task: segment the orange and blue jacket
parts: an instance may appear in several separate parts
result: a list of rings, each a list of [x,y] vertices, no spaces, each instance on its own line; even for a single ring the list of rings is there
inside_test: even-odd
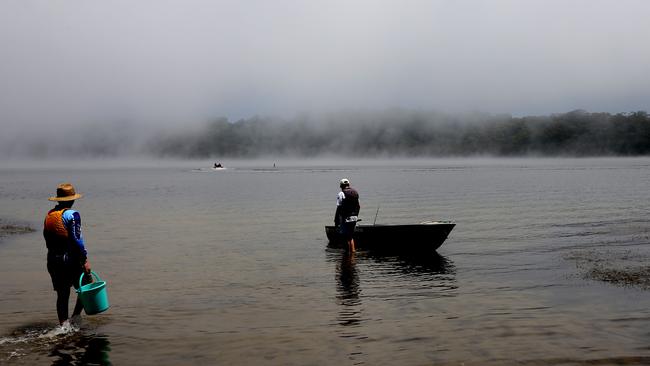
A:
[[[49,211],[45,219],[43,233],[48,250],[48,255],[63,255],[72,258],[77,259],[82,263],[86,260],[87,254],[81,230],[81,221],[80,214],[75,210],[56,207]]]

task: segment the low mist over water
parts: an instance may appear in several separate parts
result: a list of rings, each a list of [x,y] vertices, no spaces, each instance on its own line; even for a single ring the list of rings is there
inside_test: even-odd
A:
[[[591,113],[580,111],[547,116],[527,117],[495,116],[483,114],[447,115],[441,113],[397,110],[378,113],[350,113],[311,118],[307,116],[281,121],[266,118],[253,118],[230,123],[225,119],[216,120],[197,132],[173,135],[153,140],[147,147],[157,155],[192,158],[214,156],[256,157],[264,154],[277,155],[314,156],[330,154],[362,157],[393,156],[466,156],[482,155],[503,156],[547,155],[556,156],[644,155],[650,153],[650,118],[645,111],[626,114]]]
[[[230,121],[226,118],[218,118],[201,126],[195,125],[183,128],[145,130],[127,122],[82,127],[65,133],[57,132],[46,138],[25,136],[5,143],[0,147],[0,154],[10,157],[47,158],[72,156],[78,158],[121,157],[216,158],[257,158],[267,156],[300,157],[336,156],[363,157],[413,157],[488,156],[636,156],[650,154],[650,116],[644,111],[614,114],[577,111],[546,116],[515,117],[508,115],[492,115],[479,113],[454,115],[435,112],[395,109],[378,112],[360,111],[321,115],[303,114],[290,119],[259,117]]]

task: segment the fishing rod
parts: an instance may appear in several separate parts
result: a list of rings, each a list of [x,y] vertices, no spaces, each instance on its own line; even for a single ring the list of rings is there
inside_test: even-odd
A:
[[[380,208],[379,204],[376,212],[375,218],[373,222],[373,227],[376,223],[376,222],[378,214]]]

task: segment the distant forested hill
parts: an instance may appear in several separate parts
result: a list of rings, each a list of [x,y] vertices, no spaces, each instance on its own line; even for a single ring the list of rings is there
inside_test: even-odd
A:
[[[323,154],[346,154],[360,157],[385,156],[462,156],[483,155],[506,156],[532,155],[547,156],[629,156],[650,154],[650,118],[645,111],[618,114],[592,113],[581,110],[546,116],[521,117],[479,114],[451,115],[441,113],[403,110],[392,110],[380,112],[337,113],[322,117],[301,116],[286,120],[257,117],[231,122],[224,118],[218,119],[195,131],[158,136],[147,143],[147,150],[155,155],[194,158],[211,157],[256,157],[268,154],[277,155],[315,156]]]

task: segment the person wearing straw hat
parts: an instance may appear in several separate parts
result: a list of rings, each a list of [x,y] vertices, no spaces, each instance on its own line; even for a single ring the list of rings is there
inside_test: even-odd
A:
[[[62,326],[68,320],[68,308],[71,286],[78,287],[78,282],[82,273],[90,274],[91,268],[88,260],[81,229],[81,218],[79,212],[71,209],[76,199],[82,198],[82,194],[76,193],[74,186],[68,182],[57,185],[56,196],[50,197],[48,201],[53,201],[58,204],[46,214],[43,233],[48,251],[47,258],[47,268],[51,278],[54,289],[57,293],[56,309],[59,321]],[[83,305],[78,297],[73,312],[73,317],[80,315]],[[91,281],[91,276],[84,276],[84,280]]]
[[[334,222],[339,232],[347,243],[348,247],[347,248],[350,253],[355,252],[355,243],[353,238],[353,234],[358,220],[358,215],[360,210],[359,195],[357,191],[351,187],[348,179],[344,178],[340,180],[341,192],[338,193],[337,198],[337,206],[335,214]]]

